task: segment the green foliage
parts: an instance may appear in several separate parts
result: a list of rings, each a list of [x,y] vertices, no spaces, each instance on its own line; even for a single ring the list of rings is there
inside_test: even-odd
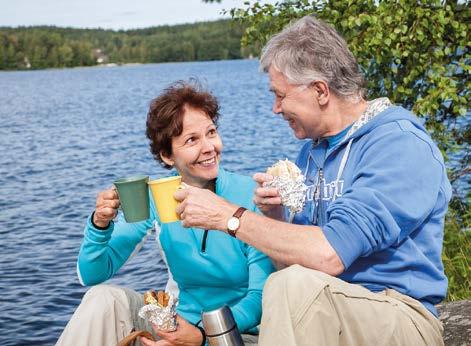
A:
[[[470,260],[471,256],[471,210],[467,204],[456,199],[451,202],[449,214],[448,212],[445,229],[444,246],[442,257],[445,268],[445,272],[449,280],[449,284],[448,299],[452,301],[466,299],[471,299],[471,264]]]
[[[426,126],[447,160],[457,154],[461,157],[460,162],[455,162],[448,173],[457,194],[450,205],[445,231],[445,244],[443,256],[446,272],[450,280],[449,299],[469,298],[471,294],[470,239],[471,235],[469,191],[459,191],[458,181],[470,185],[470,162],[471,122],[469,118],[471,57],[469,28],[471,23],[469,2],[430,0],[417,1],[399,0],[289,0],[277,2],[275,5],[245,2],[246,8],[230,9],[231,17],[246,27],[242,41],[243,45],[262,47],[273,34],[278,32],[291,21],[311,13],[329,23],[343,35],[366,76],[369,98],[387,96],[394,103],[403,105],[425,120]]]
[[[119,31],[96,29],[80,29],[49,27],[0,28],[0,70],[6,70],[30,68],[35,69],[58,67],[89,66],[97,64],[97,58],[102,57],[109,63],[151,63],[177,61],[236,59],[248,56],[250,52],[241,51],[240,40],[244,29],[239,25],[228,20],[173,26],[164,26],[137,30]]]
[[[456,126],[457,119],[466,115],[470,99],[470,70],[469,34],[470,12],[467,5],[457,5],[455,1],[424,0],[419,3],[405,0],[388,1],[356,0],[309,1],[305,0],[296,0],[262,5],[256,2],[244,9],[234,9],[230,10],[232,17],[247,26],[242,41],[243,45],[258,43],[263,45],[271,36],[293,20],[312,13],[334,26],[346,39],[351,50],[364,70],[367,77],[369,97],[388,96],[392,101],[412,110],[418,115],[424,117],[429,129],[445,155],[465,141],[469,144],[470,138],[469,126],[460,128]]]

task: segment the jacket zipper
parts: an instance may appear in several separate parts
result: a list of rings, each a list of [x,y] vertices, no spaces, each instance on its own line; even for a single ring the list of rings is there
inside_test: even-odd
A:
[[[208,230],[204,230],[203,238],[202,241],[201,250],[204,254],[206,251],[206,247],[208,232]]]

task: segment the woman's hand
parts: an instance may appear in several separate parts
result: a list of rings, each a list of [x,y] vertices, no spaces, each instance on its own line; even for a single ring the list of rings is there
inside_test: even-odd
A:
[[[284,220],[284,209],[281,203],[281,198],[277,189],[275,188],[263,187],[264,183],[269,182],[273,180],[273,176],[265,173],[257,173],[252,177],[257,183],[257,187],[254,192],[254,196],[253,200],[256,205],[261,212],[266,216],[275,219],[280,220]]]
[[[146,338],[142,337],[140,339],[142,345],[145,346],[199,346],[202,344],[203,338],[201,331],[197,328],[178,315],[177,316],[177,329],[172,332],[165,332],[160,330],[153,326],[154,331],[161,340],[157,341],[152,341]]]
[[[98,226],[104,228],[108,227],[110,221],[114,219],[117,214],[117,210],[120,204],[119,199],[117,192],[114,188],[111,188],[106,190],[99,192],[96,199],[96,207],[93,218],[93,223]]]

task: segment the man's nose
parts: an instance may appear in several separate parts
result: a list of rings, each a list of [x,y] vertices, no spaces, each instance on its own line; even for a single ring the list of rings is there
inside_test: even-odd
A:
[[[275,100],[274,99],[272,110],[274,114],[278,114],[282,113],[281,101],[280,103],[276,97]]]

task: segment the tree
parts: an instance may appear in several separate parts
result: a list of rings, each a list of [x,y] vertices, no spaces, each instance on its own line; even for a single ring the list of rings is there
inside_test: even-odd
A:
[[[6,57],[6,64],[7,68],[16,68],[17,66],[17,61],[16,52],[14,47],[13,44],[10,43],[7,47],[5,55]]]
[[[424,118],[429,129],[445,155],[452,152],[465,142],[469,145],[470,135],[469,124],[460,128],[456,125],[459,118],[467,115],[467,110],[470,103],[470,81],[469,77],[471,56],[469,50],[469,8],[467,4],[458,5],[456,1],[427,0],[419,2],[411,2],[406,0],[386,1],[357,0],[343,1],[314,1],[300,0],[261,5],[257,2],[245,9],[234,9],[230,11],[234,18],[247,26],[241,43],[245,46],[256,43],[263,45],[271,35],[279,31],[292,20],[312,13],[334,26],[346,39],[350,48],[365,72],[370,97],[388,96],[392,101],[413,110],[416,114]]]
[[[59,66],[63,67],[72,66],[72,62],[74,54],[72,48],[66,44],[61,45],[58,50]]]
[[[469,36],[470,10],[468,4],[460,4],[456,1],[427,0],[419,2],[411,2],[406,0],[386,1],[356,0],[344,1],[334,0],[330,1],[322,0],[315,1],[300,0],[279,2],[274,5],[256,2],[245,9],[234,9],[230,11],[235,20],[242,22],[246,27],[242,42],[244,46],[251,44],[263,45],[274,33],[278,32],[291,21],[308,14],[313,14],[331,24],[346,38],[350,48],[367,76],[369,97],[388,96],[392,101],[412,110],[426,121],[426,125],[446,157],[469,145],[471,136],[470,124],[463,118],[469,115],[468,109],[470,102],[470,68]],[[469,173],[470,155],[465,155],[459,169],[449,174],[452,180]]]
[[[0,43],[3,43],[0,50],[0,69],[20,69],[27,68],[24,61],[30,61],[33,69],[56,67],[87,66],[96,64],[96,56],[98,51],[110,62],[118,63],[135,62],[142,63],[172,61],[188,61],[202,59],[212,60],[228,58],[234,59],[241,58],[240,40],[243,31],[241,27],[230,20],[218,20],[220,21],[170,26],[153,27],[144,29],[120,31],[97,29],[80,29],[49,27],[0,28]]]
[[[471,298],[471,272],[468,260],[471,255],[471,214],[470,210],[471,196],[469,189],[471,176],[469,147],[471,142],[470,99],[470,64],[471,60],[469,35],[470,17],[469,2],[460,2],[456,0],[425,0],[419,1],[397,0],[288,0],[274,4],[246,3],[247,7],[230,10],[232,17],[246,27],[242,40],[244,46],[262,46],[274,33],[278,32],[291,21],[311,13],[332,25],[344,36],[350,48],[364,72],[368,83],[369,98],[388,96],[393,103],[402,105],[424,119],[427,128],[447,160],[458,152],[461,159],[448,171],[456,193],[463,184],[467,190],[456,194],[450,205],[445,232],[445,250],[443,256],[446,272],[450,280],[449,299]]]

